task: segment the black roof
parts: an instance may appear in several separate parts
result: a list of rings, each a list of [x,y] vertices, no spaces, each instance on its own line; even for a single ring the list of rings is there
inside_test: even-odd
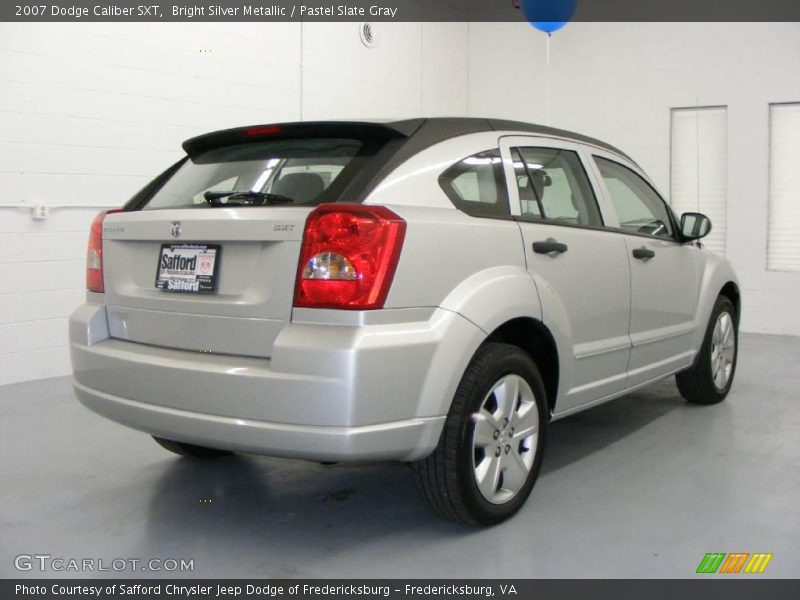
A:
[[[578,133],[546,126],[511,120],[461,117],[438,117],[434,118],[421,118],[387,122],[363,121],[309,121],[263,125],[254,125],[212,132],[189,139],[183,143],[184,150],[191,156],[210,148],[226,144],[253,140],[251,131],[270,130],[270,137],[278,138],[337,135],[342,135],[345,131],[358,137],[369,134],[385,136],[389,138],[408,138],[401,153],[404,159],[426,148],[451,138],[466,134],[490,131],[516,131],[540,135],[559,137],[597,146],[630,158],[618,149],[604,142]]]
[[[420,145],[429,146],[447,139],[461,135],[489,131],[516,131],[538,135],[566,138],[570,140],[593,145],[606,149],[630,159],[626,154],[617,148],[600,140],[574,132],[542,125],[512,120],[484,118],[454,117],[439,117],[433,118],[415,119],[384,123],[388,126],[411,137],[418,138]]]
[[[248,126],[212,132],[186,140],[182,146],[189,156],[193,157],[209,149],[228,145],[261,141],[266,137],[276,140],[287,139],[352,136],[357,139],[370,140],[380,148],[368,168],[362,169],[342,194],[355,202],[360,202],[393,170],[414,155],[440,142],[467,134],[494,131],[510,131],[557,137],[597,146],[629,158],[619,150],[604,142],[577,133],[545,126],[510,120],[478,118],[438,117],[385,122],[357,121],[309,121]]]

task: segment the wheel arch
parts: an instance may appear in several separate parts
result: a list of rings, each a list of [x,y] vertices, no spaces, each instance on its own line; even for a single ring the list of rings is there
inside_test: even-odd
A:
[[[547,406],[551,414],[555,408],[560,390],[568,388],[569,365],[569,344],[568,323],[558,311],[558,305],[552,302],[551,323],[545,326],[536,282],[522,265],[506,265],[486,269],[461,282],[440,305],[441,309],[460,315],[466,323],[470,323],[472,329],[464,330],[460,336],[449,336],[442,360],[432,367],[430,375],[431,385],[426,384],[418,413],[428,415],[447,414],[454,394],[466,370],[480,348],[488,342],[501,342],[515,345],[527,353],[536,363],[544,379],[547,396]]]
[[[697,255],[698,259],[697,302],[695,320],[696,329],[692,345],[692,349],[696,352],[700,350],[713,309],[718,298],[723,295],[732,301],[736,309],[737,326],[741,316],[741,291],[738,279],[728,259],[701,250]]]
[[[739,324],[741,312],[741,297],[739,287],[735,281],[728,281],[722,288],[718,295],[727,297],[733,304],[736,311],[736,324]]]
[[[489,334],[484,343],[493,342],[507,343],[518,347],[525,351],[537,365],[545,385],[549,414],[553,414],[558,394],[560,365],[555,339],[549,330],[541,321],[528,317],[518,317],[505,322]]]

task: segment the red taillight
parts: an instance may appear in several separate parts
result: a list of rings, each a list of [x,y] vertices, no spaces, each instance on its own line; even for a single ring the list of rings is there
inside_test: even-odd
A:
[[[406,222],[386,207],[357,204],[329,204],[317,207],[309,216],[306,222],[297,275],[294,302],[295,307],[350,309],[354,311],[383,308],[396,269],[406,230]]]
[[[87,251],[86,274],[86,288],[90,291],[104,293],[103,262],[103,221],[108,213],[122,212],[118,209],[102,211],[95,217],[91,225]]]

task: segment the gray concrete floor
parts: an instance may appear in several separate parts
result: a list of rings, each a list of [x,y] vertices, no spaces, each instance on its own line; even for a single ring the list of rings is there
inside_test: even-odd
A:
[[[329,466],[251,456],[239,456],[211,463],[196,463],[173,457],[144,435],[106,421],[85,409],[75,400],[67,377],[0,387],[0,577],[25,576],[13,568],[14,555],[44,553],[63,558],[193,558],[197,577],[691,577],[705,552],[774,552],[764,577],[800,577],[800,338],[743,335],[738,377],[726,402],[714,407],[690,406],[679,397],[672,379],[551,425],[543,471],[529,502],[514,519],[491,529],[475,529],[443,521],[429,514],[417,497],[411,469],[395,465]]]

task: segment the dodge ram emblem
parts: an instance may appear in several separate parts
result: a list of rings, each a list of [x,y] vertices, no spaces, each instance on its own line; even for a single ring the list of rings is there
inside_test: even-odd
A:
[[[182,232],[182,226],[180,221],[175,221],[171,223],[170,233],[173,238],[177,238],[181,236]]]

